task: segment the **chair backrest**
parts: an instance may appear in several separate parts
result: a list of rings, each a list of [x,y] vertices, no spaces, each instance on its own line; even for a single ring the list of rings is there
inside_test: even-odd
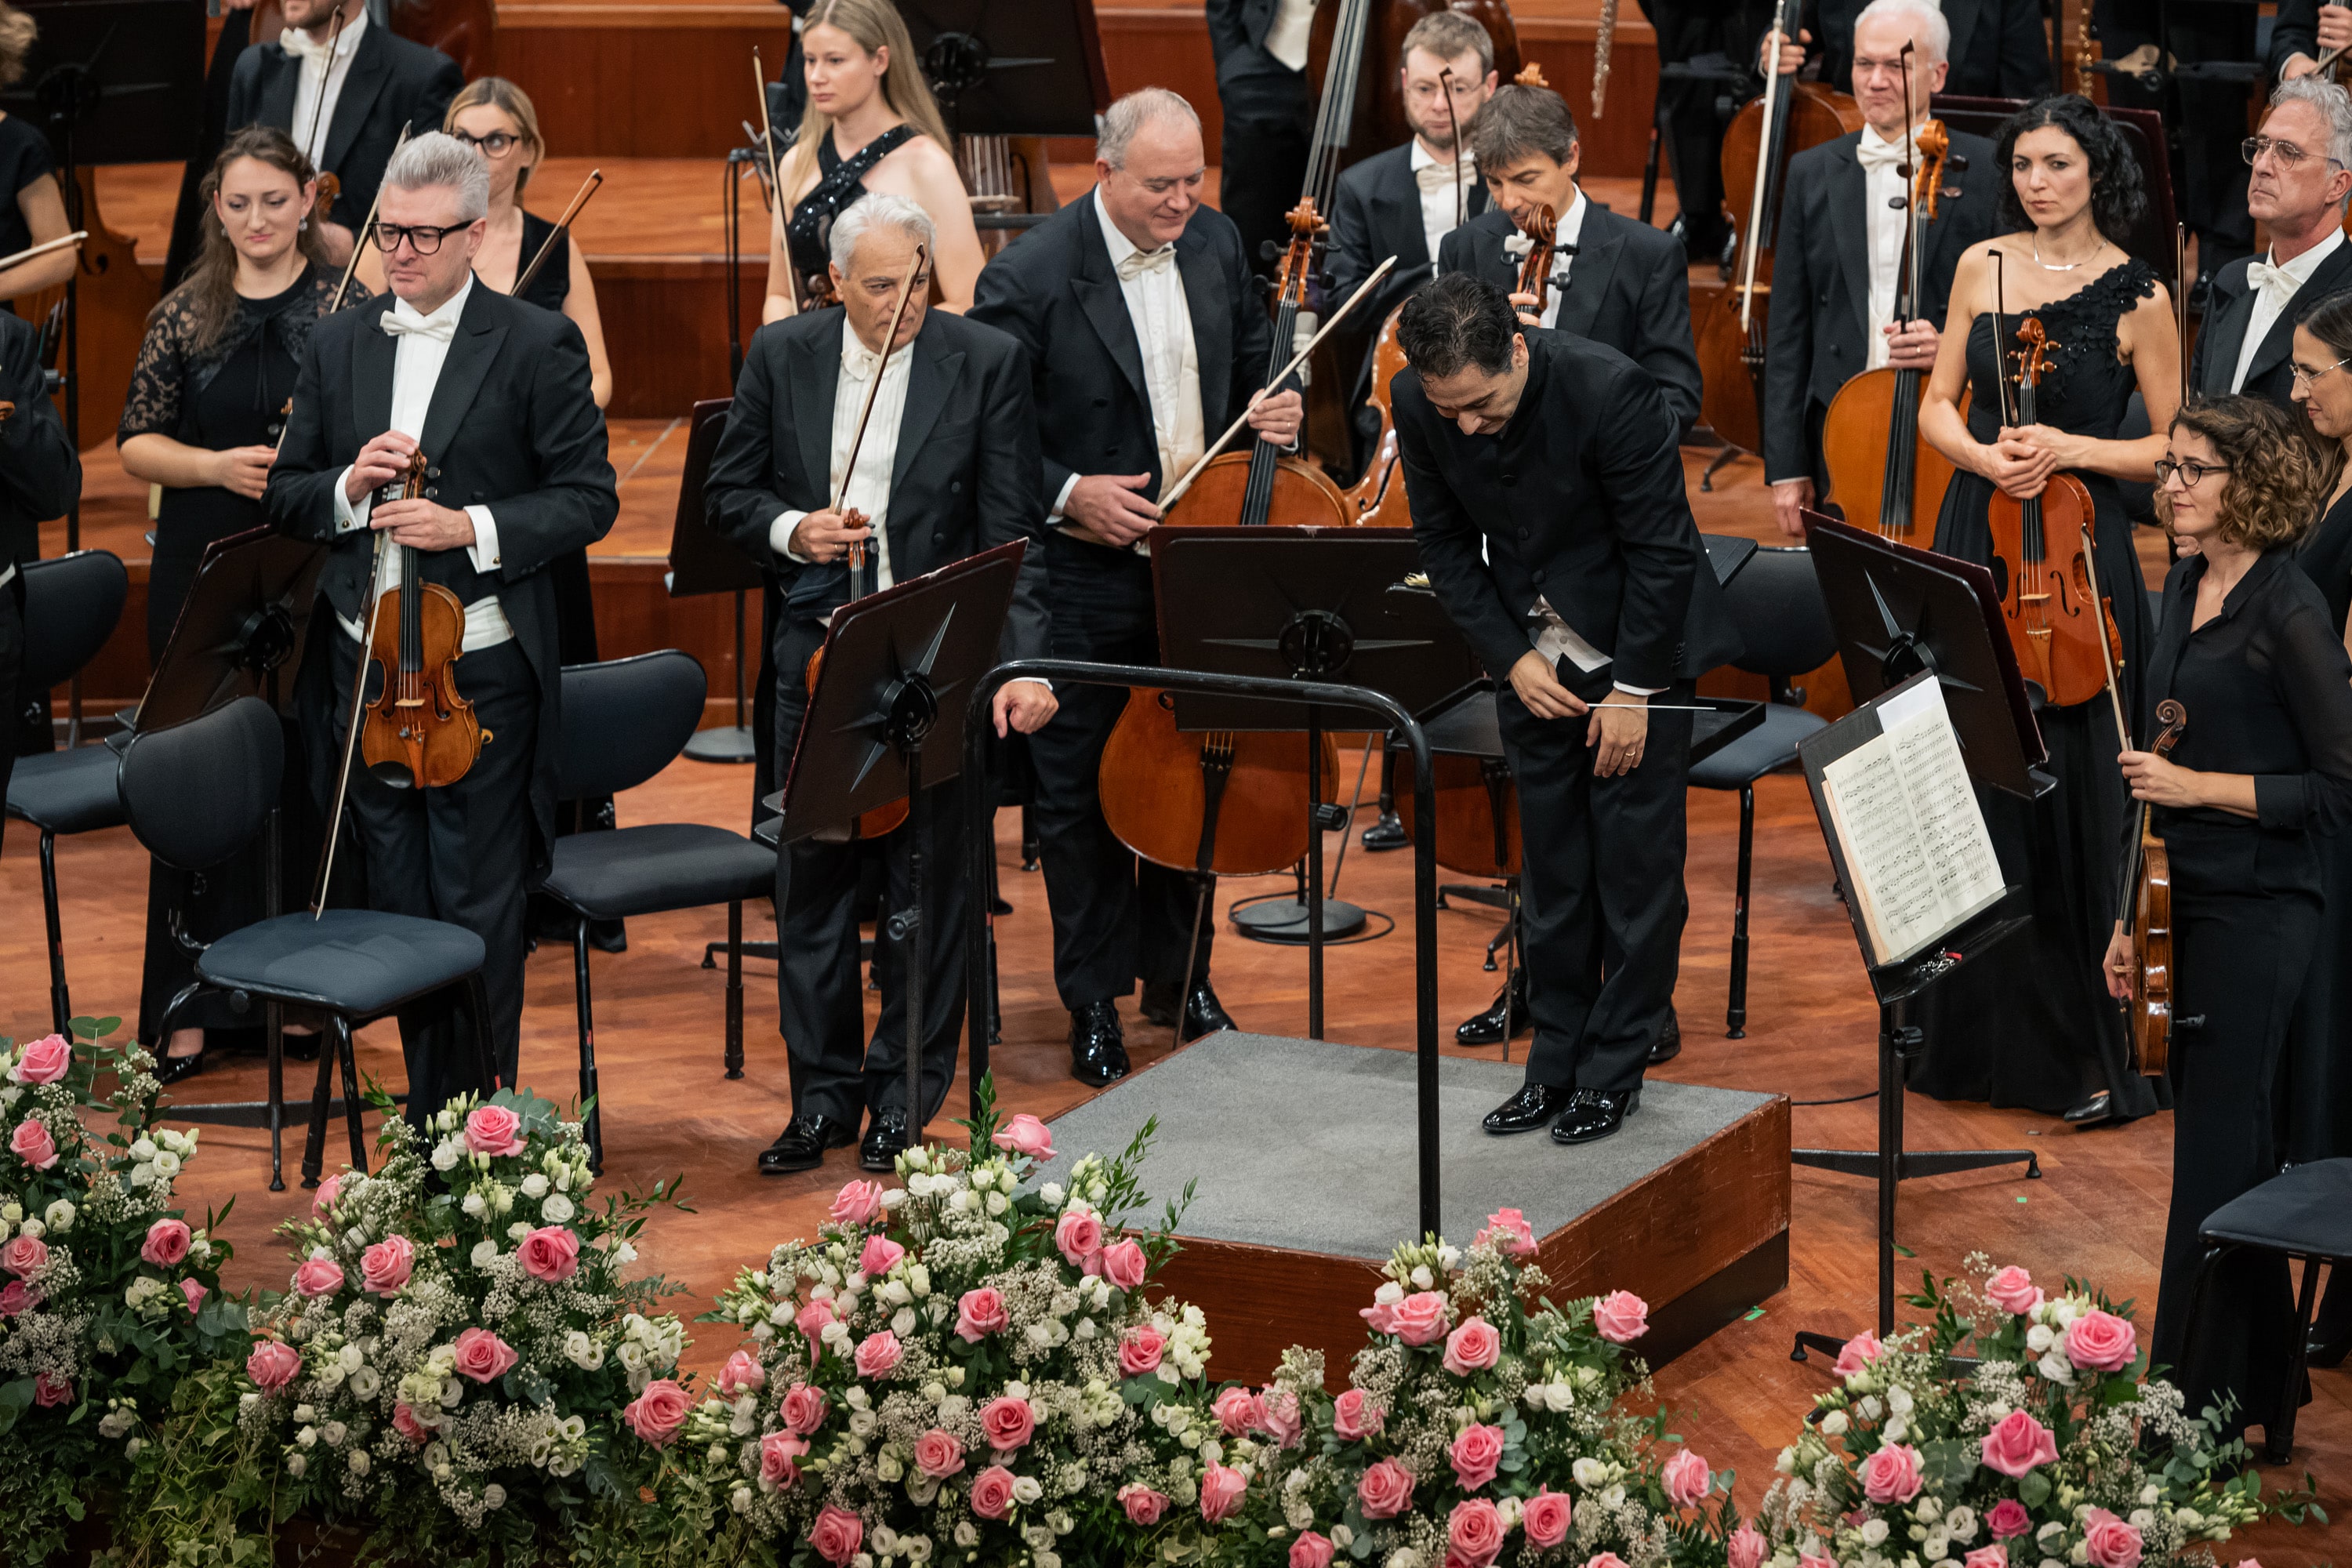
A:
[[[184,870],[220,865],[251,840],[280,797],[284,743],[279,718],[264,700],[247,696],[179,726],[136,733],[126,744],[117,773],[118,796],[135,837],[155,857]]]
[[[44,691],[70,679],[94,658],[112,634],[127,600],[128,574],[121,559],[104,550],[84,550],[60,557],[28,563],[24,565],[26,659],[19,688],[28,695]]]
[[[669,649],[609,661],[564,667],[561,675],[561,737],[557,760],[558,798],[575,801],[612,795],[646,783],[675,759],[698,726],[707,695],[707,678],[698,661],[680,650]]]
[[[1792,677],[1825,664],[1837,653],[1835,634],[1808,548],[1767,546],[1759,548],[1726,586],[1726,602],[1743,638],[1745,651],[1735,663],[1738,668],[1769,677]]]

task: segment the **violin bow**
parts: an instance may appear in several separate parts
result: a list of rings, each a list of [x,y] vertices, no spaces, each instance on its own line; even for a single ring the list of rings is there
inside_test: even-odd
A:
[[[352,252],[324,314],[331,314],[344,308],[361,258],[373,240],[382,192],[381,182],[359,234],[355,236]],[[413,121],[404,123],[395,143],[394,153],[409,140]],[[281,427],[274,447],[281,452],[290,418]],[[332,848],[331,837],[327,860],[331,861]],[[291,402],[290,395],[288,401],[288,412],[290,416]],[[339,787],[338,798],[340,813],[341,792]]]
[[[77,246],[89,237],[89,230],[80,229],[51,240],[36,245],[14,254],[0,258],[0,271],[70,246]]]
[[[751,51],[755,77],[756,95],[760,109],[761,140],[767,157],[772,195],[772,212],[780,226],[784,220],[784,201],[766,90],[766,83],[759,49],[755,44]]]
[[[1450,65],[1441,68],[1440,77],[1441,90],[1445,103],[1454,158],[1453,170],[1456,199],[1455,226],[1459,226],[1466,221],[1466,196],[1461,165],[1464,152],[1459,126],[1451,94],[1452,75]]]
[[[2003,317],[2003,256],[1996,247],[1991,252],[1995,279],[1995,297],[1993,311],[1995,336],[1994,356],[2000,419],[2005,427],[2012,423],[2005,359],[2008,353]]]
[[[870,417],[914,289],[929,260],[927,247],[918,244],[902,284],[873,376],[868,382],[837,497],[834,500],[834,509],[838,511],[845,506]],[[860,543],[850,546],[848,563],[851,571],[862,573],[864,545]]]
[[[551,253],[556,239],[566,233],[573,220],[602,184],[604,178],[600,168],[594,168],[510,290],[511,297],[520,298],[533,281]]]
[[[2180,405],[2186,408],[2192,395],[2188,327],[2188,305],[2189,290],[2185,269],[2186,223],[2176,222],[2176,277],[2175,309],[2180,367]]]

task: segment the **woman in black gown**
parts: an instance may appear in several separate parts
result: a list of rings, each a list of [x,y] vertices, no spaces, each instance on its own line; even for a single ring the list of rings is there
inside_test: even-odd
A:
[[[2178,700],[2188,717],[2171,760],[2128,749],[2119,758],[2134,798],[2147,802],[2169,856],[2174,999],[2169,1074],[2175,1109],[2172,1189],[2151,1358],[2172,1368],[2190,1411],[2233,1400],[2229,1432],[2280,1419],[2294,1320],[2286,1260],[2270,1254],[2240,1258],[2209,1279],[2193,1342],[2186,1321],[2202,1250],[2198,1229],[2214,1210],[2277,1173],[2273,1076],[2321,931],[2324,839],[2352,823],[2352,663],[2324,595],[2298,565],[2294,543],[2309,531],[2323,489],[2320,467],[2289,415],[2257,398],[2225,396],[2190,405],[2172,420],[2157,500],[2173,531],[2198,546],[2168,574],[2159,626],[2143,682],[2142,734],[2160,700]],[[2116,921],[2103,966],[2110,993],[2128,996],[2133,972],[2131,941]]]
[[[2127,712],[2151,637],[2146,588],[2116,480],[2149,477],[2163,437],[2118,438],[2127,403],[2137,389],[2160,432],[2179,403],[2180,349],[2168,297],[2153,270],[2113,243],[2145,205],[2137,169],[2120,136],[2085,99],[2063,95],[2036,101],[2004,123],[2000,139],[2003,216],[2017,231],[1970,247],[1958,266],[1940,355],[1921,408],[1921,431],[1958,469],[1945,494],[1934,548],[1996,569],[1989,514],[1994,491],[2031,498],[2060,469],[2080,478],[2095,500],[2095,571],[2120,632]],[[1955,972],[1915,1006],[1927,1045],[1909,1082],[1923,1093],[2060,1112],[2080,1126],[2156,1110],[2156,1091],[2132,1067],[2120,1016],[2095,982],[2112,910],[2126,806],[2113,710],[2105,694],[2066,708],[2039,700],[2036,712],[2058,787],[2031,804],[1993,790],[1979,794],[2005,873],[2034,921],[1982,961]],[[2005,426],[1996,363],[2015,390],[2015,332],[2025,317],[2039,320],[2052,346],[2032,426]],[[1972,399],[1965,421],[1957,407],[1964,390]],[[2010,342],[1995,342],[1995,311]]]
[[[151,662],[163,653],[208,544],[268,524],[260,500],[310,331],[328,308],[341,278],[327,262],[310,213],[316,188],[311,166],[282,131],[254,126],[230,139],[201,187],[205,219],[201,254],[184,280],[150,316],[117,436],[123,468],[133,477],[162,487],[148,596],[147,636]],[[191,963],[166,929],[167,913],[179,907],[204,940],[259,918],[264,906],[257,854],[194,877],[155,864],[151,872],[148,940],[140,1037],[150,1046],[163,1008],[192,975]],[[197,1069],[207,1031],[250,1026],[215,999],[200,1004],[167,1045],[159,1073],[171,1082]],[[289,848],[285,862],[296,867],[304,857]]]

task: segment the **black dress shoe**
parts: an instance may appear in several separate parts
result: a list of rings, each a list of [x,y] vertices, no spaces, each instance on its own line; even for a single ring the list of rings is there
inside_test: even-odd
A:
[[[1507,1037],[1514,1037],[1527,1030],[1530,1020],[1526,972],[1522,969],[1496,996],[1488,1008],[1460,1024],[1456,1031],[1456,1043],[1465,1046],[1488,1046],[1502,1043],[1506,1038],[1506,1015],[1507,1011]]]
[[[1651,1048],[1646,1059],[1649,1065],[1658,1065],[1670,1061],[1679,1055],[1683,1044],[1676,1015],[1670,1006],[1658,1037]]]
[[[160,1085],[168,1086],[195,1076],[204,1069],[205,1052],[201,1048],[196,1052],[183,1056],[163,1055],[157,1061],[152,1074]]]
[[[2112,1097],[2109,1091],[2100,1090],[2065,1110],[2063,1121],[2069,1125],[2084,1128],[2099,1125],[2113,1119]]]
[[[1401,849],[1410,846],[1411,838],[1394,811],[1382,814],[1375,824],[1364,829],[1360,840],[1362,848],[1367,852],[1382,852]]]
[[[1208,979],[1198,978],[1185,1007],[1184,1027],[1179,1043],[1187,1043],[1209,1034],[1236,1027],[1223,1007]],[[1175,985],[1152,984],[1145,985],[1139,1010],[1146,1021],[1164,1027],[1173,1026],[1176,1017]]]
[[[1575,1091],[1570,1087],[1529,1083],[1486,1116],[1482,1124],[1488,1134],[1504,1135],[1537,1131],[1552,1121],[1570,1103]]]
[[[1552,1127],[1552,1141],[1564,1145],[1590,1142],[1617,1132],[1627,1116],[1638,1109],[1640,1088],[1614,1093],[1580,1089],[1575,1091],[1566,1109]]]
[[[1106,999],[1072,1011],[1070,1035],[1073,1079],[1093,1088],[1102,1088],[1126,1076],[1130,1067],[1124,1048],[1122,1029],[1115,1003]]]
[[[893,1107],[870,1111],[867,1131],[860,1145],[859,1161],[861,1168],[870,1173],[888,1173],[894,1171],[897,1156],[907,1149],[908,1142],[907,1117],[903,1109]]]
[[[856,1126],[820,1113],[793,1117],[774,1142],[758,1156],[758,1168],[762,1174],[784,1174],[815,1168],[822,1164],[826,1151],[845,1146],[856,1140]]]

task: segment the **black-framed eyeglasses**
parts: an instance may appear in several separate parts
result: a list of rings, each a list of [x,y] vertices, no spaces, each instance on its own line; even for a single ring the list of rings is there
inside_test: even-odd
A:
[[[2298,362],[2290,362],[2292,383],[2308,385],[2328,372],[2352,363],[2352,358],[2346,358],[2317,368],[2308,368]]]
[[[472,226],[470,223],[447,226],[404,226],[380,222],[374,226],[373,235],[379,248],[387,256],[394,252],[403,239],[406,239],[419,257],[436,255],[446,236],[462,232]]]
[[[2177,460],[2168,458],[2157,460],[2153,466],[2158,486],[2162,487],[2178,476],[2184,489],[2194,489],[2208,474],[2230,471],[2227,465],[2207,464],[2193,460]]]
[[[492,158],[502,157],[524,139],[517,135],[502,132],[493,132],[478,137],[459,130],[447,132],[452,138],[478,150]]]
[[[2307,157],[2323,156],[2326,162],[2341,168],[2347,165],[2332,156],[2314,153],[2293,142],[2279,141],[2259,134],[2247,137],[2240,145],[2244,163],[2252,166],[2264,153],[2270,153],[2283,169],[2291,171],[2300,165]]]

